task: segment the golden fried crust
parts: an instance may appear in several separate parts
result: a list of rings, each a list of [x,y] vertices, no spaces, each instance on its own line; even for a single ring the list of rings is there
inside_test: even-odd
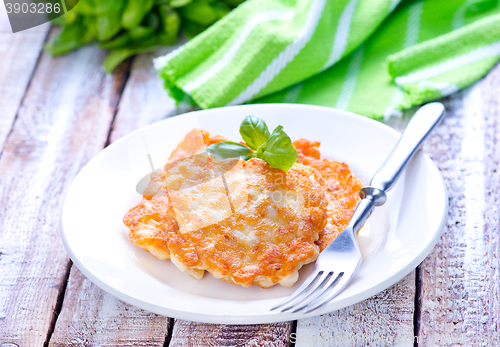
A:
[[[129,227],[131,241],[154,254],[156,246],[165,249],[166,240],[169,257],[182,270],[207,270],[215,277],[238,285],[249,286],[255,283],[263,287],[269,287],[277,283],[286,286],[292,285],[298,279],[298,270],[304,264],[314,261],[320,252],[315,242],[326,223],[326,203],[321,189],[314,184],[306,170],[292,169],[286,173],[278,169],[271,168],[267,163],[259,159],[252,159],[240,164],[244,169],[247,187],[247,201],[242,208],[220,222],[188,233],[180,233],[170,205],[166,197],[143,200],[139,205],[128,212],[123,222]]]
[[[318,183],[322,186],[326,188],[325,195],[328,202],[327,213],[328,218],[326,228],[319,234],[319,239],[316,243],[320,248],[321,252],[336,237],[346,228],[359,201],[359,192],[362,187],[361,181],[352,174],[346,164],[331,160],[325,159],[320,160],[319,149],[320,143],[316,141],[311,141],[304,139],[300,139],[293,142],[294,147],[296,148],[299,154],[298,162],[314,168],[318,178]]]
[[[124,224],[129,228],[129,238],[131,242],[150,252],[156,257],[160,259],[166,259],[170,258],[170,253],[168,249],[168,239],[170,234],[175,233],[178,229],[174,213],[169,200],[168,196],[156,196],[151,199],[143,199],[138,205],[127,212],[123,220]]]
[[[189,132],[176,148],[171,154],[168,160],[169,163],[192,156],[198,153],[206,147],[209,140],[209,134],[207,131],[201,130],[195,128]]]
[[[320,159],[320,154],[319,150],[320,142],[318,141],[312,141],[305,139],[298,139],[293,142],[293,146],[295,147],[299,154],[300,154],[305,157],[308,157],[316,159]]]

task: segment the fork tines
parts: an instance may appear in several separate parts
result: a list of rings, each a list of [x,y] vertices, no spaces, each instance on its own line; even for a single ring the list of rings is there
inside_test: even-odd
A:
[[[281,311],[284,312],[294,309],[292,313],[298,312],[305,309],[304,313],[310,312],[318,308],[329,301],[334,297],[330,295],[325,301],[325,295],[338,284],[345,272],[341,272],[335,275],[333,271],[326,272],[322,270],[309,280],[303,283],[292,295],[288,300],[272,308],[271,310],[275,310],[282,307]]]

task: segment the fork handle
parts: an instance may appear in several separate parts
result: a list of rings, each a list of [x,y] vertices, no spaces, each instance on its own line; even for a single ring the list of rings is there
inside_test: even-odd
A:
[[[444,117],[445,109],[441,103],[436,102],[423,105],[414,115],[404,131],[400,139],[391,153],[384,163],[375,174],[371,180],[370,187],[377,188],[385,192],[393,188],[399,176],[407,164],[417,151],[422,143],[442,119]]]
[[[418,110],[409,123],[395,147],[389,156],[373,177],[369,186],[362,188],[360,192],[361,200],[352,217],[348,226],[355,235],[371,214],[376,206],[383,205],[387,200],[385,192],[389,191],[395,184],[401,173],[420,146],[425,139],[430,133],[444,117],[445,109],[442,104],[437,102],[424,105]]]

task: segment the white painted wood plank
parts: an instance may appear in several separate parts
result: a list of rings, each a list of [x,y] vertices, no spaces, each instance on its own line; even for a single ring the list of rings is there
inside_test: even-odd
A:
[[[21,346],[43,346],[57,313],[58,298],[67,281],[69,260],[59,235],[59,213],[65,192],[81,167],[103,147],[107,139],[108,131],[116,106],[117,95],[121,93],[125,74],[122,70],[113,75],[105,75],[102,66],[104,54],[95,47],[85,47],[72,54],[56,58],[42,56],[33,77],[12,132],[5,143],[0,163],[0,343],[15,343]]]
[[[384,291],[364,301],[332,313],[307,319],[298,320],[296,334],[291,337],[296,347],[307,347],[311,346],[320,347],[343,346],[370,346],[377,347],[388,346],[413,347],[413,324],[415,289],[415,272],[413,271],[398,283]]]
[[[444,123],[426,145],[425,149],[432,157],[439,167],[447,185],[450,202],[449,217],[440,242],[422,264],[421,278],[422,290],[419,294],[421,303],[419,328],[420,346],[434,345],[445,346],[500,346],[500,208],[500,102],[500,64],[487,77],[472,87],[451,97],[447,103],[449,111]],[[492,335],[497,341],[489,340]]]
[[[44,25],[14,34],[12,33],[3,1],[0,1],[0,149],[1,149],[10,130],[34,70],[49,28],[48,24]]]
[[[290,343],[291,327],[291,322],[285,322],[270,324],[237,325],[211,324],[198,323],[180,320],[176,320],[171,341],[169,347],[194,347],[217,346],[238,346],[273,347],[288,347]]]
[[[119,301],[111,295],[103,291],[88,280],[74,265],[69,280],[68,287],[61,310],[49,346],[78,346],[78,343],[95,346],[162,346],[168,333],[170,322],[169,318],[150,313]],[[134,58],[129,76],[119,102],[118,109],[110,136],[111,143],[140,127],[165,118],[177,112],[174,101],[169,98],[154,70],[152,62],[153,57],[163,54],[176,47],[170,47],[158,52],[140,55]]]
[[[121,347],[140,347],[163,346],[170,323],[169,318],[156,315],[122,302],[98,288],[73,265],[61,313],[58,318],[49,346],[54,347],[80,346]]]

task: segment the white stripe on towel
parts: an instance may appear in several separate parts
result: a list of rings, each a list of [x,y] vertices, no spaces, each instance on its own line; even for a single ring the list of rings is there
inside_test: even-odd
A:
[[[353,53],[348,66],[345,79],[339,96],[335,107],[342,110],[346,110],[348,107],[354,92],[356,85],[363,58],[364,50],[364,46],[362,45]]]
[[[184,46],[180,46],[180,47],[169,53],[163,56],[158,57],[154,59],[153,60],[154,67],[157,71],[161,71],[168,61],[170,60],[178,54],[184,49]]]
[[[321,71],[325,70],[334,64],[341,59],[344,53],[347,46],[349,33],[352,19],[354,15],[357,2],[357,0],[351,0],[345,7],[341,15],[337,26],[333,44],[331,53],[328,59],[323,67]]]
[[[313,0],[306,18],[305,23],[301,30],[292,42],[271,62],[249,86],[227,105],[234,105],[243,103],[251,99],[272,81],[300,52],[310,40],[316,28],[323,11],[326,1],[327,0]]]
[[[398,85],[408,84],[435,77],[461,67],[481,60],[490,57],[497,55],[500,55],[500,41],[495,43],[482,47],[461,56],[454,58],[430,68],[417,71],[408,75],[396,77],[394,82]]]
[[[276,20],[288,20],[293,18],[294,12],[275,9],[270,9],[259,12],[250,18],[241,31],[239,35],[226,52],[218,61],[194,80],[186,84],[182,89],[187,93],[191,93],[191,91],[198,88],[212,77],[219,72],[229,64],[246,40],[256,26],[261,23]]]
[[[409,9],[408,14],[407,29],[404,43],[403,48],[407,48],[411,47],[417,43],[419,37],[421,17],[422,15],[424,2],[420,1],[411,5]]]

